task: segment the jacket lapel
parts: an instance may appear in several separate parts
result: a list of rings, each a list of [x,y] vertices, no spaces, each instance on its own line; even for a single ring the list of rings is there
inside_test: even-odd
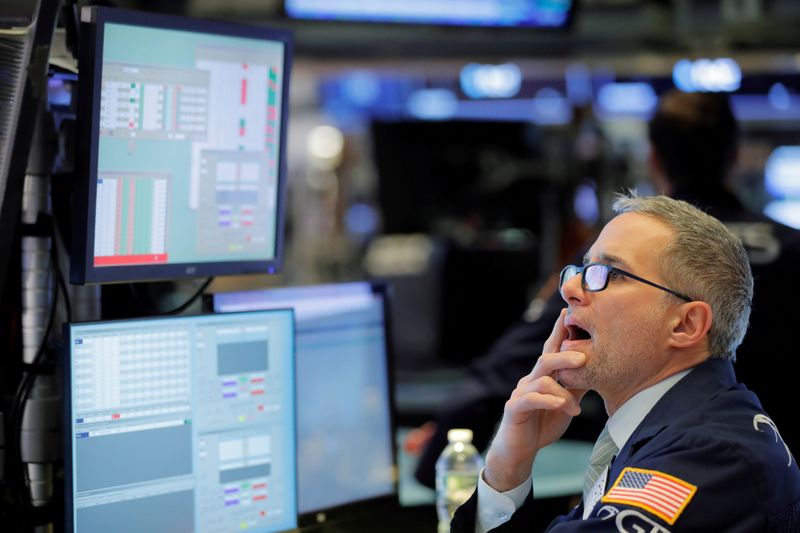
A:
[[[619,452],[609,468],[608,485],[612,484],[618,477],[624,468],[634,461],[638,450],[676,420],[700,404],[710,400],[723,391],[737,385],[732,362],[720,359],[709,359],[696,367],[666,393],[646,416]]]

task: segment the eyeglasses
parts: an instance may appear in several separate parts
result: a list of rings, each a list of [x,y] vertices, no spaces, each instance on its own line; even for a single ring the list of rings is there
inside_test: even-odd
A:
[[[592,262],[581,267],[573,265],[568,265],[560,272],[559,289],[560,291],[564,284],[578,274],[582,274],[581,283],[581,287],[585,290],[591,292],[597,292],[605,290],[608,286],[609,280],[615,274],[622,275],[672,294],[688,302],[695,300],[685,295],[635,275],[619,268],[599,262]]]

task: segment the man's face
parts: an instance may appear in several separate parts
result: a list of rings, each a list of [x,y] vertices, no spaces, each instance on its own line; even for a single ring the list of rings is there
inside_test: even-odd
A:
[[[562,286],[562,296],[569,306],[565,324],[570,333],[561,346],[562,351],[579,351],[588,355],[584,367],[559,371],[558,378],[562,385],[573,388],[594,389],[607,401],[620,397],[624,401],[631,391],[637,391],[661,370],[666,359],[669,326],[667,316],[670,300],[663,291],[612,272],[606,289],[599,292],[588,292],[581,288],[581,276],[575,276]],[[589,261],[607,263],[659,284],[665,284],[657,265],[658,255],[672,239],[672,230],[656,219],[635,213],[625,213],[611,220],[605,227],[587,255]]]

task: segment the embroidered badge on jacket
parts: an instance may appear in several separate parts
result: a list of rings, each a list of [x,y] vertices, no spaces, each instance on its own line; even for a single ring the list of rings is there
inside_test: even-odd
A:
[[[621,473],[612,487],[602,499],[602,503],[619,503],[644,509],[666,521],[669,525],[673,525],[696,493],[697,487],[678,478],[658,471],[627,467]]]

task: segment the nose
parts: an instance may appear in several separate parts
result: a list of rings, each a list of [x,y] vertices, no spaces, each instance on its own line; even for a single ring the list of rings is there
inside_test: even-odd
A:
[[[563,283],[560,289],[560,293],[563,300],[570,305],[579,305],[584,303],[586,294],[581,285],[581,274],[577,274]]]

